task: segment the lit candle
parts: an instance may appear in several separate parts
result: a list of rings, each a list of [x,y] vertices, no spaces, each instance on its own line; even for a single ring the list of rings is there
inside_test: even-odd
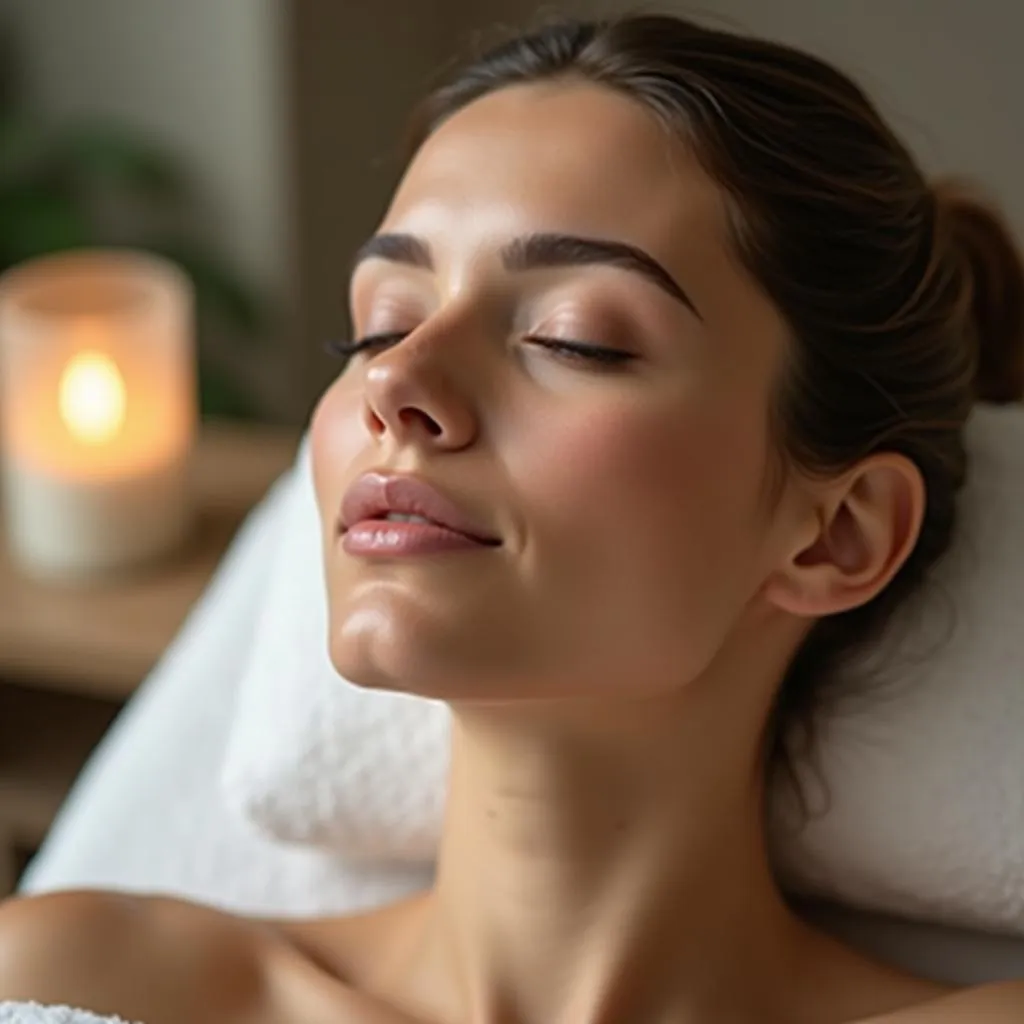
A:
[[[44,576],[79,577],[121,569],[161,557],[183,540],[190,520],[188,468],[196,421],[191,287],[185,275],[169,262],[140,252],[84,251],[41,258],[8,271],[0,280],[0,480],[8,546],[14,559],[29,572]]]

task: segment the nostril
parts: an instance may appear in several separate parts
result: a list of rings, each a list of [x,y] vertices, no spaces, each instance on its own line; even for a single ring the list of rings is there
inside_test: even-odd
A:
[[[372,436],[379,436],[386,432],[386,426],[382,418],[376,412],[373,408],[368,405],[365,408],[365,422]]]
[[[422,427],[433,437],[438,437],[443,433],[443,429],[437,421],[426,413],[419,409],[409,407],[400,411],[399,417],[404,426],[408,427],[418,425]]]

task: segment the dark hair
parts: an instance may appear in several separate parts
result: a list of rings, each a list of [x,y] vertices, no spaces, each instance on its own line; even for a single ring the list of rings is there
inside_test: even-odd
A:
[[[975,399],[1009,402],[1024,394],[1024,277],[1020,257],[1000,217],[961,183],[933,186],[863,92],[838,69],[787,46],[708,28],[677,17],[647,15],[602,21],[557,23],[497,46],[427,98],[414,121],[414,142],[419,143],[454,111],[504,86],[556,79],[594,82],[634,98],[689,144],[726,196],[734,245],[742,261],[774,301],[791,328],[791,351],[772,414],[780,451],[806,470],[823,475],[843,470],[876,451],[900,452],[918,466],[925,484],[928,504],[917,545],[889,586],[862,607],[819,620],[795,656],[779,692],[765,740],[770,763],[787,763],[786,736],[794,720],[808,726],[821,691],[842,656],[879,630],[896,605],[918,586],[952,540],[958,491],[965,477],[964,425]]]

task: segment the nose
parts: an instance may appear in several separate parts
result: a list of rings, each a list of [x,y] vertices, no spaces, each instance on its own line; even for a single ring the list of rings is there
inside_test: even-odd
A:
[[[470,445],[478,434],[478,420],[470,397],[454,378],[451,365],[455,339],[443,337],[427,323],[390,348],[375,356],[367,366],[364,382],[364,410],[367,427],[375,438],[382,441],[389,438],[399,445],[415,444],[437,450],[459,450]]]

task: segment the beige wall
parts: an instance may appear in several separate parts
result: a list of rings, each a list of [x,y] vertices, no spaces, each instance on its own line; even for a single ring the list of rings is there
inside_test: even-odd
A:
[[[14,5],[26,44],[28,85],[36,102],[50,114],[113,117],[160,141],[178,154],[199,179],[217,218],[211,228],[237,265],[264,286],[278,290],[286,289],[289,272],[282,150],[281,79],[277,0],[26,0]]]
[[[675,10],[732,29],[745,30],[807,48],[836,63],[863,85],[933,173],[962,172],[979,177],[1006,206],[1016,223],[1024,231],[1024,4],[1015,0],[697,0],[663,1],[646,9]],[[577,13],[628,10],[639,5],[624,0],[569,0],[560,7]],[[502,0],[503,15],[515,5],[523,18],[553,5],[526,0]]]
[[[806,47],[840,65],[868,90],[933,173],[965,173],[978,176],[1004,203],[1017,225],[1024,229],[1024,67],[1020,55],[1024,31],[1024,4],[1011,0],[875,0],[828,2],[817,0],[714,0],[703,5],[751,30]]]
[[[284,135],[284,68],[280,0],[8,0],[0,14],[13,20],[22,52],[27,90],[35,106],[55,118],[98,117],[125,123],[173,152],[198,185],[206,202],[199,228],[240,272],[278,305],[282,314],[274,333],[289,332],[288,315],[292,305],[294,264],[287,182],[289,171]],[[222,357],[242,375],[270,409],[285,413],[304,386],[281,352],[265,361],[223,346]]]

